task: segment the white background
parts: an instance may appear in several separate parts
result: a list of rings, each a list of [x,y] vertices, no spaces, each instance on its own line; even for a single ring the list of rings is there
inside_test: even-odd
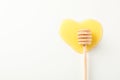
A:
[[[120,80],[120,1],[118,0],[0,0],[0,80],[83,80],[83,56],[79,54],[74,51],[66,44],[64,42],[60,37],[59,34],[59,29],[61,24],[64,19],[72,19],[77,21],[81,21],[89,18],[96,19],[100,22],[102,23],[104,31],[103,38],[99,45],[93,50],[89,53],[89,80]]]

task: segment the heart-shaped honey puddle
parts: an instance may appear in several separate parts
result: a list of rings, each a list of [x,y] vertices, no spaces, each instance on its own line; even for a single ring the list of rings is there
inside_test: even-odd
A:
[[[67,20],[63,21],[63,22],[60,29],[60,34],[64,41],[76,51],[80,53],[82,53],[83,49],[82,45],[78,44],[78,34],[77,34],[80,29],[89,29],[92,33],[92,44],[87,46],[87,51],[91,50],[93,48],[98,44],[102,37],[102,31],[103,33],[102,28],[102,27],[100,23],[98,21],[94,20],[86,20],[82,22],[76,22],[72,20]]]

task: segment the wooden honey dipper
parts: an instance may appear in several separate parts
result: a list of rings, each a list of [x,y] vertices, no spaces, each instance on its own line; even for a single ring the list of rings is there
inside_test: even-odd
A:
[[[83,47],[84,61],[84,80],[87,80],[88,75],[87,71],[88,73],[87,66],[87,55],[86,50],[87,52],[87,46],[91,44],[92,42],[92,35],[90,30],[86,29],[82,29],[78,31],[78,44],[82,45]]]

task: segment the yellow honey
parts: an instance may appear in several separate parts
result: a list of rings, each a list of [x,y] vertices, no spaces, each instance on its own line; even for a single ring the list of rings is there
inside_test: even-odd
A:
[[[93,48],[98,44],[102,37],[102,33],[103,33],[101,24],[97,21],[95,20],[86,20],[82,22],[77,22],[73,20],[64,20],[60,28],[60,34],[63,40],[76,51],[80,53],[82,53],[83,49],[83,46],[79,44],[78,43],[78,36],[77,32],[81,29],[89,29],[92,33],[92,43],[91,44],[87,46],[87,51],[89,51]]]

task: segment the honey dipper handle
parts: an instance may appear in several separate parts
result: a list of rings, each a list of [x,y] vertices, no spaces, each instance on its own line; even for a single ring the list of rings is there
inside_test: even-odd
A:
[[[87,71],[87,53],[86,52],[87,48],[85,44],[83,47],[83,49],[84,61],[84,80],[87,80],[88,75],[86,74],[88,74]]]

